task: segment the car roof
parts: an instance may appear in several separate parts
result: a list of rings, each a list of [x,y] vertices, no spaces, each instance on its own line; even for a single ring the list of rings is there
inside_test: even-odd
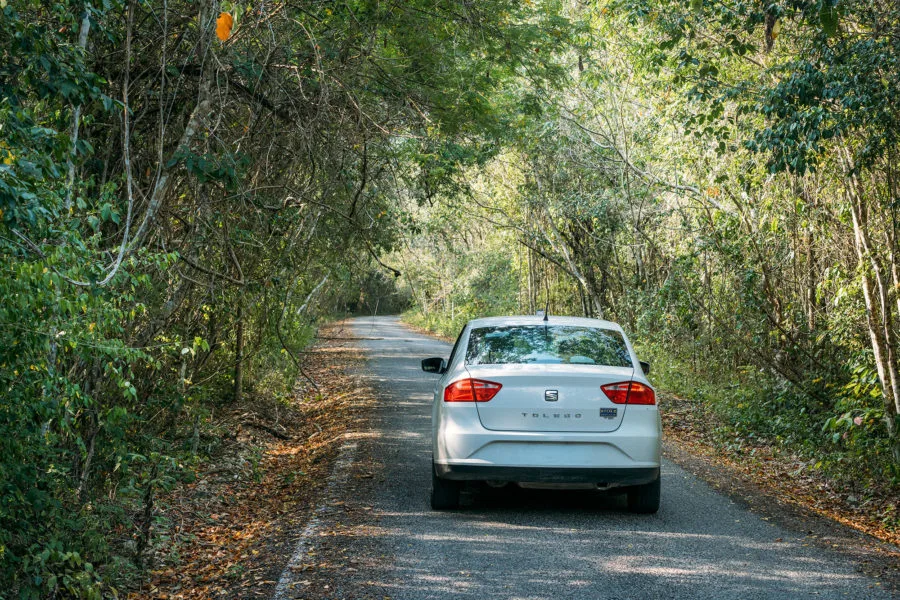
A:
[[[534,315],[489,317],[476,319],[469,321],[469,327],[487,327],[529,325],[564,325],[616,330],[622,332],[621,326],[611,321],[589,318],[565,316],[557,316],[550,314],[545,322],[543,316]]]

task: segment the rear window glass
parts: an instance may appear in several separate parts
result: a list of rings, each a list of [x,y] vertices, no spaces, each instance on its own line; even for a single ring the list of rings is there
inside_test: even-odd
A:
[[[475,328],[471,330],[466,356],[466,364],[473,365],[500,364],[579,364],[624,367],[633,367],[623,336],[618,331],[586,327],[546,325],[530,325],[526,326],[506,326]]]

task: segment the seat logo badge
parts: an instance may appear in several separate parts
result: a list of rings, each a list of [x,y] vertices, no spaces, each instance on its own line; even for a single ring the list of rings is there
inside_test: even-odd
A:
[[[599,408],[599,415],[601,418],[612,419],[617,416],[617,408]]]
[[[544,396],[546,401],[550,402],[554,402],[558,401],[558,390],[546,390]]]

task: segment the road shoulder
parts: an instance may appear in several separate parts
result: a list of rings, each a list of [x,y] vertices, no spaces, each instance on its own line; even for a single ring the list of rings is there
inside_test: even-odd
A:
[[[900,593],[900,549],[858,530],[821,515],[802,505],[786,502],[778,498],[775,491],[762,489],[746,475],[725,462],[724,458],[694,454],[673,440],[667,440],[664,444],[664,456],[711,487],[762,518],[805,537],[805,544],[817,546],[838,554],[856,566],[857,570],[873,578],[884,588],[895,594]]]

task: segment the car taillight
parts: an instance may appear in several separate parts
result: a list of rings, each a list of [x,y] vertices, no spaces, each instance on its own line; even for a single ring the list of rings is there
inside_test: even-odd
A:
[[[464,379],[455,382],[446,387],[444,391],[444,402],[485,402],[489,401],[498,393],[502,386],[501,384],[484,380],[472,379]]]
[[[654,391],[648,386],[641,383],[631,381],[604,385],[600,388],[612,402],[618,404],[651,405],[656,404]]]

